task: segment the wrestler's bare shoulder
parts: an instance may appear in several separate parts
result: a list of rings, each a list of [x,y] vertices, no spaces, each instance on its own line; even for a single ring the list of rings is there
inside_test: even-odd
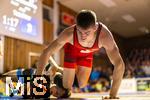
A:
[[[71,42],[73,38],[73,34],[75,25],[71,25],[73,26],[67,27],[68,28],[64,29],[63,34],[65,34],[65,36],[68,42]]]

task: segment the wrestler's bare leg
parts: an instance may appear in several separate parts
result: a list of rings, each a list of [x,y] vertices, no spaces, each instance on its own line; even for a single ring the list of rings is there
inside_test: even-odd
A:
[[[78,68],[77,66],[77,70],[76,74],[78,81],[79,87],[82,88],[86,86],[88,82],[92,68],[87,67],[83,66],[79,66]]]
[[[75,69],[68,68],[64,68],[63,71],[63,84],[64,88],[69,89],[71,89],[74,81],[75,75]]]

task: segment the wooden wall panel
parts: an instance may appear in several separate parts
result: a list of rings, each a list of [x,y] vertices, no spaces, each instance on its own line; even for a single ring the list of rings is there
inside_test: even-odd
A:
[[[4,72],[14,69],[19,68],[25,68],[29,67],[28,64],[28,58],[29,52],[32,52],[41,53],[41,52],[43,48],[43,46],[41,45],[28,42],[22,40],[14,39],[9,37],[5,37],[5,46],[4,55],[5,53],[4,58]]]
[[[48,6],[53,7],[53,0],[43,0],[43,4],[47,5]]]
[[[44,25],[43,23],[44,27],[43,26],[44,30],[44,44],[46,44],[50,43],[53,39],[53,23],[47,22],[49,21],[44,20]]]

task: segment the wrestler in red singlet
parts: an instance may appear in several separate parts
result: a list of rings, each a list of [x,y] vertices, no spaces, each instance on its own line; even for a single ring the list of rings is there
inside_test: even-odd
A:
[[[97,35],[94,43],[92,47],[90,49],[89,47],[85,47],[81,46],[81,45],[78,40],[77,33],[76,25],[74,28],[73,37],[73,45],[69,43],[66,43],[64,47],[65,54],[64,59],[64,67],[67,68],[76,68],[77,65],[87,67],[92,67],[93,59],[93,52],[97,51],[98,50],[99,50],[98,44],[98,40],[100,33],[102,25],[99,22],[98,30],[97,28],[96,35]]]

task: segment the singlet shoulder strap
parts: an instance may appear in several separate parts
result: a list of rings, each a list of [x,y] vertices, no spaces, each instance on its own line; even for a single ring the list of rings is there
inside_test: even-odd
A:
[[[96,34],[96,38],[93,48],[98,48],[99,46],[98,47],[99,37],[101,32],[102,26],[102,25],[99,21],[98,26],[97,33]]]
[[[74,45],[78,45],[78,41],[77,32],[76,24],[74,27],[73,36],[73,43]]]

